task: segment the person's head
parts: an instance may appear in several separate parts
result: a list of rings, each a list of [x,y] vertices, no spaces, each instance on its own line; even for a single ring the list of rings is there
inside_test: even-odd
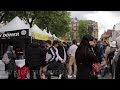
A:
[[[116,48],[116,41],[111,41],[110,44],[111,49],[112,48]]]
[[[7,51],[13,51],[13,46],[8,46]]]
[[[38,42],[34,41],[36,42],[30,43],[29,47],[35,48],[40,46],[39,45]]]
[[[94,41],[94,46],[93,44],[94,48],[97,44],[97,39],[96,38],[92,41]]]
[[[43,40],[42,42],[41,40],[40,45],[42,48],[45,48],[46,44]]]
[[[51,41],[49,40],[47,40],[46,43],[47,46],[51,46]]]
[[[68,44],[65,42],[63,42],[63,46],[66,46]]]
[[[59,45],[62,46],[63,46],[63,44],[60,40],[59,42]]]
[[[58,40],[54,40],[53,42],[53,46],[57,48],[59,45],[59,41]]]
[[[94,45],[94,37],[88,34],[84,36],[81,41],[80,45],[89,47],[93,47]]]
[[[72,44],[76,44],[77,43],[75,39],[74,41],[73,39]]]
[[[116,38],[116,43],[117,49],[120,49],[120,37]]]

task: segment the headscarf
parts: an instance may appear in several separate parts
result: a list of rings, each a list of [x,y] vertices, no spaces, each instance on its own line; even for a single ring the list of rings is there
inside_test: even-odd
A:
[[[118,37],[117,39],[116,37],[116,41],[117,43],[118,49],[120,49],[120,37]]]
[[[116,62],[117,62],[120,54],[120,37],[118,37],[117,39],[116,37],[116,42],[118,43],[116,43],[118,48],[115,52],[114,54],[113,61]]]

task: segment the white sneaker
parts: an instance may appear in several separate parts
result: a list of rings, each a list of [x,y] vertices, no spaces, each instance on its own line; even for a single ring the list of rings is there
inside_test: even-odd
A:
[[[68,75],[68,79],[71,79],[73,77],[70,75]]]
[[[99,79],[101,76],[101,75],[97,75]]]

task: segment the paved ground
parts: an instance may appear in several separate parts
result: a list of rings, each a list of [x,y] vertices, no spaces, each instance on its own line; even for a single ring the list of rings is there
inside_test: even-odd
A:
[[[101,77],[98,79],[112,79],[111,75],[108,75],[108,73],[105,77]]]
[[[5,66],[1,61],[0,59],[0,79],[7,79],[8,77],[8,75],[5,71]],[[107,74],[105,77],[101,77],[98,79],[112,79],[110,75]]]
[[[8,75],[5,71],[5,66],[1,61],[0,59],[0,79],[7,79],[8,77]]]

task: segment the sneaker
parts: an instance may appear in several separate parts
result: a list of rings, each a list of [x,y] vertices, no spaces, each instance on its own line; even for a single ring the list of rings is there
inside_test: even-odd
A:
[[[102,76],[100,75],[96,75],[99,77],[98,78]]]
[[[68,75],[68,79],[71,79],[73,77],[70,75]]]

